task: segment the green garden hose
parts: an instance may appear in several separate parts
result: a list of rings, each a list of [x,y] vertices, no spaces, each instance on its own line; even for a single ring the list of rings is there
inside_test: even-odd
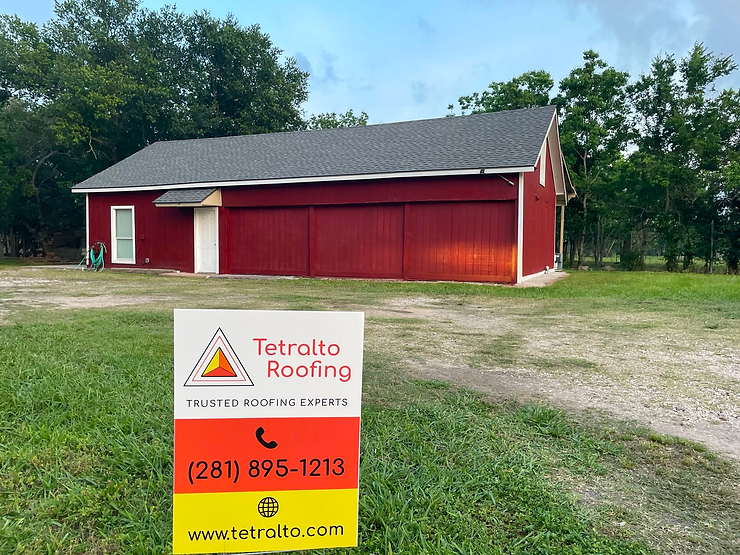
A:
[[[88,269],[94,271],[103,271],[104,267],[104,254],[107,250],[105,245],[102,241],[98,241],[90,247],[82,261],[78,265],[76,269],[78,269],[85,264],[86,267],[82,269]],[[98,250],[98,255],[95,254],[95,250],[96,246]],[[87,266],[88,260],[89,262],[89,266]]]

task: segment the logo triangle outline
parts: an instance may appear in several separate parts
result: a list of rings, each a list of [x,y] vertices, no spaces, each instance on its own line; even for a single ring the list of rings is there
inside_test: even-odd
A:
[[[255,386],[253,382],[221,328],[219,327],[207,345],[184,384],[185,387],[228,386]]]

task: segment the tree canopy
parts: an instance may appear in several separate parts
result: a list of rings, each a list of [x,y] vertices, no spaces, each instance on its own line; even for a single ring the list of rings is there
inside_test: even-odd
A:
[[[526,72],[520,76],[514,78],[507,82],[493,82],[481,93],[475,92],[469,95],[459,97],[458,102],[463,114],[472,113],[491,112],[540,106],[550,104],[550,93],[554,84],[553,80],[549,73],[543,70]],[[454,109],[454,105],[448,105],[450,110]]]
[[[352,108],[345,113],[337,115],[335,112],[312,115],[307,122],[307,129],[324,129],[346,127],[363,126],[367,124],[369,116],[364,110],[359,116],[355,115]]]
[[[560,81],[557,94],[549,98],[554,83],[548,73],[541,71],[527,72],[506,82],[494,82],[483,92],[461,97],[457,102],[462,113],[486,112],[549,104],[559,106],[561,141],[568,168],[579,195],[569,205],[565,219],[570,265],[581,265],[588,250],[600,266],[605,255],[618,252],[627,267],[640,267],[647,252],[663,255],[668,270],[688,269],[698,260],[708,269],[716,257],[726,260],[729,272],[737,273],[740,260],[740,93],[732,89],[717,90],[717,81],[738,69],[731,56],[716,56],[702,44],[696,44],[681,60],[669,53],[655,57],[648,71],[630,83],[630,75],[612,67],[591,49],[583,53],[583,63]]]
[[[73,227],[80,233],[79,224],[83,221],[81,201],[71,196],[70,186],[158,140],[273,132],[305,128],[301,107],[308,95],[308,74],[299,69],[294,58],[286,58],[257,25],[242,27],[233,17],[217,20],[205,11],[186,16],[169,7],[154,12],[141,7],[139,0],[63,0],[56,4],[55,17],[41,27],[10,15],[0,15],[0,204],[0,234],[5,235],[10,253],[16,253],[19,244],[38,244],[48,251],[58,233]]]

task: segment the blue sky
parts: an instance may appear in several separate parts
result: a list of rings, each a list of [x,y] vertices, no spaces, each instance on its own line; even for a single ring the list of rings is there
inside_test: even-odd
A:
[[[307,114],[330,111],[365,110],[373,123],[445,116],[448,105],[460,96],[484,89],[492,81],[505,81],[528,70],[545,69],[558,81],[581,62],[582,51],[593,47],[609,63],[636,76],[647,69],[652,58],[661,51],[684,55],[694,42],[704,42],[712,52],[740,57],[740,0],[533,0],[389,1],[385,0],[345,2],[334,1],[250,0],[181,0],[175,4],[184,13],[207,9],[216,17],[225,17],[231,11],[243,25],[257,23],[287,55],[295,57],[303,69],[310,71],[310,98],[303,108]],[[53,15],[53,0],[0,0],[0,13],[17,13],[22,19],[43,23]],[[165,0],[143,0],[143,6],[154,9],[174,2]],[[740,71],[723,85],[740,87]]]

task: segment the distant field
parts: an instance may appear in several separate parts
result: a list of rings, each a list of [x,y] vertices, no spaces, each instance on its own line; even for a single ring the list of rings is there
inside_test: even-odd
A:
[[[179,307],[366,311],[366,346],[360,512],[360,548],[336,553],[384,554],[596,553],[740,553],[740,277],[636,272],[580,272],[547,288],[527,289],[470,284],[373,282],[354,280],[275,280],[180,278],[107,271],[100,274],[11,266],[0,262],[0,493],[0,553],[170,553],[172,486],[172,308]]]
[[[650,255],[645,257],[645,271],[666,271],[664,257],[660,256],[654,256]],[[604,258],[604,265],[610,265],[616,269],[622,268],[620,262],[618,254]],[[715,262],[713,269],[713,274],[727,274],[727,267],[725,263],[721,262]],[[704,261],[700,259],[695,261],[690,268],[690,272],[704,272]],[[594,257],[584,257],[584,264],[589,266],[590,268],[594,268]],[[679,266],[682,268],[682,261]]]

